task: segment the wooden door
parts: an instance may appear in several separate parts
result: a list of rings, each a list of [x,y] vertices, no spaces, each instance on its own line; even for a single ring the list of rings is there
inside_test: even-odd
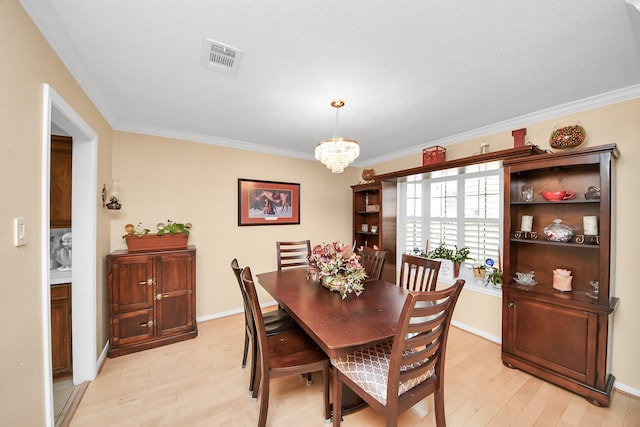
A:
[[[512,295],[507,295],[507,332],[505,345],[508,352],[514,356],[551,371],[586,384],[595,385],[596,371],[598,314],[561,305],[552,304],[548,301]]]
[[[193,252],[181,252],[183,253],[164,254],[156,258],[155,268],[158,284],[156,292],[156,317],[157,321],[156,332],[159,337],[188,331],[193,328],[194,309],[193,304],[195,265],[195,257]]]

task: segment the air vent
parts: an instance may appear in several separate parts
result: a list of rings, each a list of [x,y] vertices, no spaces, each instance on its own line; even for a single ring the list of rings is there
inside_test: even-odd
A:
[[[240,50],[213,40],[205,38],[203,50],[203,65],[205,68],[229,74],[233,74],[237,70],[242,53]]]

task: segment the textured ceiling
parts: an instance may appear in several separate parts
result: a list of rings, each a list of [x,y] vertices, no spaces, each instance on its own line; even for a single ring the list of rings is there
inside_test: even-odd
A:
[[[595,97],[607,98],[612,93],[640,96],[640,12],[620,0],[543,0],[524,2],[505,0],[384,2],[371,0],[296,2],[292,1],[150,0],[20,0],[68,68],[115,129],[175,137],[310,159],[318,141],[333,136],[336,114],[329,101],[337,97],[345,99],[346,105],[340,111],[340,134],[360,141],[362,154],[357,163],[363,165],[407,154],[436,143],[445,144],[457,135],[518,125],[518,118]],[[205,36],[244,51],[237,73],[230,75],[205,69],[200,63]]]

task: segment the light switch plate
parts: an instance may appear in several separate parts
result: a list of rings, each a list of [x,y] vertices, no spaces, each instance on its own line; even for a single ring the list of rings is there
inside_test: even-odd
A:
[[[14,245],[17,247],[26,245],[27,241],[26,236],[26,227],[24,218],[14,218]]]

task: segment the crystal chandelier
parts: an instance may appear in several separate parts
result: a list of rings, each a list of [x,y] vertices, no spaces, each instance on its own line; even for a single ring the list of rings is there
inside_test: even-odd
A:
[[[357,141],[349,139],[345,139],[339,136],[339,119],[338,114],[339,108],[344,107],[344,101],[340,99],[336,99],[331,102],[331,106],[336,107],[336,129],[332,138],[326,139],[317,144],[315,150],[315,158],[325,165],[334,173],[342,173],[346,167],[356,159],[359,155],[359,146]]]

